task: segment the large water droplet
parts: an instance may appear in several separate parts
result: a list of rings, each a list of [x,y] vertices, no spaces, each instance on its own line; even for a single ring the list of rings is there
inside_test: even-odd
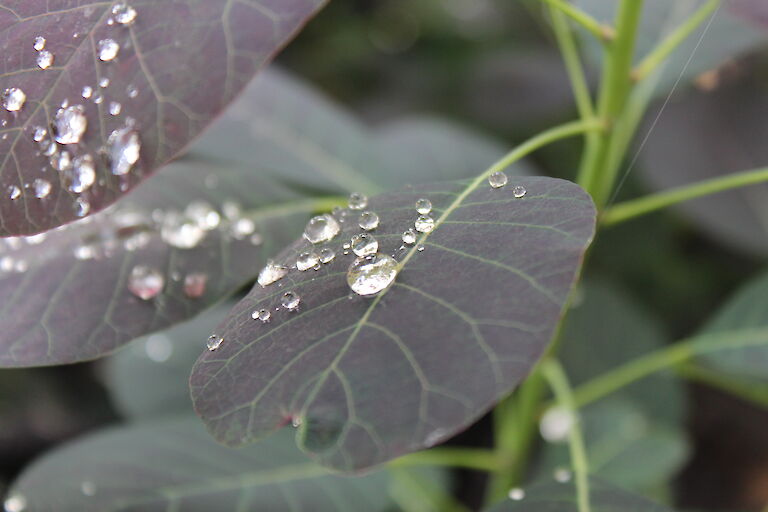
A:
[[[518,185],[513,188],[513,196],[516,198],[523,198],[527,193],[527,191],[525,187],[521,186]]]
[[[106,62],[111,61],[116,58],[120,50],[120,46],[117,42],[112,39],[105,39],[99,41],[97,47],[98,55],[100,60]]]
[[[372,235],[366,234],[358,234],[353,237],[351,241],[351,247],[356,256],[363,257],[375,254],[378,252],[379,245],[377,240]]]
[[[520,501],[524,499],[525,497],[525,491],[521,488],[513,488],[509,491],[508,495],[510,499],[516,501]]]
[[[289,270],[286,266],[277,264],[273,260],[269,260],[264,268],[260,272],[258,278],[258,282],[263,288],[278,281],[287,275]]]
[[[176,212],[168,212],[164,217],[161,229],[161,237],[165,242],[174,247],[182,249],[191,249],[197,246],[205,237],[207,232],[199,226],[196,221]]]
[[[204,294],[207,286],[208,276],[202,273],[192,273],[185,276],[184,283],[184,293],[186,297],[194,299],[201,298]]]
[[[435,226],[435,222],[433,218],[427,215],[419,216],[415,222],[415,227],[418,232],[425,233],[429,233],[433,230]]]
[[[371,296],[379,293],[392,284],[398,274],[397,261],[389,256],[382,254],[376,254],[362,258],[358,258],[349,268],[347,275],[347,281],[351,289],[359,295],[366,296]]]
[[[348,207],[353,210],[362,210],[368,206],[368,197],[362,194],[358,193],[352,193],[349,197],[348,203]]]
[[[300,296],[293,292],[286,292],[281,299],[281,303],[282,307],[290,311],[294,311],[298,309],[300,305],[301,301]]]
[[[140,157],[141,144],[138,132],[128,127],[113,131],[109,138],[109,152],[111,164],[111,170],[114,175],[124,175],[128,173],[138,161]]]
[[[320,262],[324,264],[328,264],[335,259],[336,254],[334,250],[329,248],[324,248],[319,252]]]
[[[425,198],[421,198],[416,201],[416,210],[419,214],[424,215],[429,214],[432,210],[432,205],[431,201]]]
[[[149,300],[158,296],[161,292],[164,286],[165,280],[162,274],[156,269],[141,265],[133,268],[128,281],[128,288],[131,293],[143,300]]]
[[[46,43],[47,42],[45,38],[41,36],[37,36],[34,41],[34,49],[39,52],[45,49]]]
[[[112,13],[116,22],[122,25],[128,25],[133,24],[137,17],[137,12],[134,8],[127,4],[123,2],[113,5]]]
[[[330,240],[337,236],[341,229],[340,225],[336,219],[330,214],[324,214],[312,218],[307,225],[304,232],[304,238],[314,244],[325,242]]]
[[[19,88],[13,87],[5,90],[2,97],[3,107],[10,112],[15,112],[22,109],[26,101],[26,94]]]
[[[27,505],[27,500],[23,495],[15,493],[17,494],[12,494],[5,499],[4,504],[4,508],[5,512],[25,512]]]
[[[221,336],[214,334],[209,337],[207,341],[207,347],[209,351],[214,351],[218,349],[222,344],[224,340]]]
[[[508,182],[508,177],[502,172],[494,172],[489,176],[488,181],[491,187],[496,189],[504,187]]]
[[[7,188],[8,196],[11,200],[15,200],[19,198],[21,195],[21,190],[18,186],[12,185]]]
[[[369,211],[365,211],[360,214],[359,221],[359,227],[367,231],[375,230],[379,225],[380,220],[378,215],[376,213]]]
[[[417,240],[417,236],[416,232],[412,229],[407,229],[402,235],[402,239],[403,243],[407,245],[411,245],[415,244]]]
[[[47,197],[50,193],[52,188],[51,183],[46,180],[42,179],[36,179],[33,183],[33,188],[35,196],[40,199]]]
[[[44,50],[39,53],[36,61],[39,68],[44,70],[48,68],[53,65],[54,61],[54,56],[50,51]]]
[[[308,252],[303,252],[297,257],[296,266],[299,271],[306,271],[311,269],[317,266],[319,262],[319,255],[314,251],[306,251]]]
[[[552,407],[545,412],[540,421],[539,428],[541,435],[546,441],[556,443],[566,441],[575,423],[575,417],[571,412],[561,407]]]
[[[84,108],[80,105],[73,105],[58,110],[54,120],[55,138],[58,143],[65,145],[79,143],[87,128],[88,123],[87,118],[84,113]]]
[[[269,310],[265,309],[261,309],[259,310],[253,311],[252,316],[251,314],[252,319],[261,321],[263,323],[268,323],[271,318],[271,314]]]
[[[89,189],[95,183],[96,175],[94,159],[89,155],[84,155],[75,159],[72,165],[72,169],[64,174],[65,182],[69,191],[79,194]]]

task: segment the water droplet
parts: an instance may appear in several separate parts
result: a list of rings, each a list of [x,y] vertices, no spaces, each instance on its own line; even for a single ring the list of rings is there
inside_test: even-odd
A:
[[[368,205],[368,197],[362,194],[358,193],[352,193],[349,197],[348,203],[348,207],[353,210],[361,210],[365,209]]]
[[[266,309],[255,310],[251,315],[252,319],[261,321],[263,323],[268,323],[271,318],[271,312]]]
[[[22,109],[26,101],[26,94],[19,88],[12,87],[5,90],[2,97],[3,105],[6,110],[10,112],[15,112]]]
[[[513,196],[516,198],[523,198],[527,193],[527,191],[525,187],[521,186],[518,185],[513,188]]]
[[[244,239],[250,235],[254,232],[256,227],[254,221],[248,218],[240,218],[233,222],[231,229],[231,233],[234,238],[238,240]]]
[[[228,220],[235,220],[241,217],[241,208],[239,204],[230,200],[226,200],[222,205],[222,212]]]
[[[137,87],[133,85],[129,85],[126,90],[127,94],[131,99],[135,99],[139,95],[139,91]]]
[[[113,116],[119,116],[122,111],[122,105],[118,102],[114,102],[114,101],[110,103],[109,108],[109,113]]]
[[[433,230],[435,226],[435,222],[433,218],[427,215],[420,215],[415,222],[415,227],[418,232],[425,233],[429,233]]]
[[[24,512],[27,506],[27,500],[23,495],[19,494],[13,494],[8,496],[4,502],[4,506],[5,512]]]
[[[15,262],[10,256],[5,256],[0,259],[0,271],[7,273],[11,272],[13,270]]]
[[[108,77],[104,77],[99,80],[98,84],[101,88],[105,88],[109,87],[110,83],[110,79]]]
[[[508,182],[508,177],[502,172],[494,172],[489,176],[488,181],[491,187],[496,189],[504,187]]]
[[[402,239],[403,243],[407,245],[411,245],[415,244],[417,240],[417,236],[416,232],[412,229],[407,229],[402,235]]]
[[[287,275],[289,268],[283,265],[279,265],[272,260],[269,260],[264,268],[260,272],[258,278],[258,282],[263,288],[278,281]]]
[[[200,273],[193,273],[186,276],[184,280],[184,293],[187,298],[197,299],[204,295],[206,288],[208,277],[206,274]]]
[[[250,238],[250,243],[255,246],[260,246],[263,242],[263,238],[261,234],[255,233]]]
[[[286,292],[281,299],[281,303],[282,307],[290,311],[294,311],[297,310],[301,302],[300,296],[293,292]]]
[[[185,211],[186,216],[193,220],[203,229],[207,231],[213,230],[219,226],[221,218],[218,212],[214,210],[211,205],[203,201],[195,201],[188,205]]]
[[[329,248],[324,248],[319,252],[320,262],[324,264],[327,264],[334,260],[336,255],[335,251]]]
[[[19,198],[21,195],[21,189],[17,186],[13,185],[8,187],[7,192],[8,192],[8,196],[11,200],[15,200]]]
[[[425,246],[424,245],[420,245],[417,247],[417,251],[420,252],[424,252],[425,248]]]
[[[99,105],[97,104],[101,104],[103,102],[104,98],[100,93],[98,93],[94,96],[93,101],[93,103]]]
[[[325,214],[314,217],[308,222],[303,235],[309,242],[315,244],[330,241],[339,234],[341,228],[337,220],[331,214]]]
[[[14,267],[14,271],[18,273],[23,273],[27,271],[29,267],[28,263],[26,261],[22,260],[18,260],[17,262],[16,260]]]
[[[567,439],[575,422],[575,417],[571,412],[561,407],[552,407],[545,412],[541,419],[539,427],[541,435],[546,441],[554,443],[563,442]]]
[[[90,211],[91,207],[89,202],[81,198],[77,198],[75,201],[74,206],[75,215],[80,218],[85,217]]]
[[[109,138],[109,152],[111,164],[111,170],[114,175],[124,175],[128,173],[138,161],[140,157],[141,144],[138,132],[127,127],[113,131]]]
[[[516,501],[520,501],[524,499],[525,497],[525,491],[521,488],[513,488],[509,491],[508,495],[510,499]]]
[[[33,183],[33,187],[34,193],[36,198],[42,199],[46,197],[50,194],[52,188],[51,183],[46,180],[37,178]]]
[[[165,284],[165,280],[162,274],[156,269],[141,265],[133,268],[128,281],[128,288],[131,293],[143,300],[149,300],[158,296],[161,292]]]
[[[367,231],[375,230],[379,225],[380,220],[378,215],[376,213],[369,211],[365,211],[360,214],[358,225],[363,229]]]
[[[35,235],[31,235],[23,238],[26,243],[30,245],[38,245],[42,243],[47,237],[46,233],[42,233]]]
[[[572,479],[572,475],[571,471],[565,468],[556,468],[553,474],[554,479],[559,483],[567,483]]]
[[[182,249],[191,249],[197,247],[205,237],[207,233],[196,221],[177,212],[168,212],[164,217],[160,231],[162,239],[171,246]]]
[[[209,351],[214,351],[218,349],[222,344],[224,340],[221,336],[214,334],[209,337],[207,341],[207,347]]]
[[[50,51],[45,50],[40,52],[37,57],[36,61],[39,68],[44,70],[49,68],[54,62],[54,56]]]
[[[379,293],[392,284],[398,274],[397,261],[389,256],[382,254],[377,254],[356,259],[349,268],[347,275],[347,281],[352,291],[359,295],[366,296],[371,296]]]
[[[319,256],[315,251],[311,251],[301,253],[297,258],[296,266],[299,271],[306,271],[318,265],[319,261]]]
[[[63,151],[53,155],[50,159],[50,164],[52,168],[58,171],[66,171],[72,167],[72,155],[67,151]]]
[[[431,201],[425,198],[421,198],[416,201],[416,210],[419,214],[424,215],[429,214],[432,210],[432,205]]]
[[[81,491],[83,495],[88,496],[95,496],[97,488],[95,483],[91,481],[87,480],[81,483]]]
[[[33,140],[36,142],[42,142],[45,138],[47,135],[47,130],[44,128],[39,126],[34,128],[33,135]]]
[[[137,12],[134,8],[129,5],[122,2],[115,5],[112,9],[112,13],[116,22],[122,25],[128,25],[133,24],[137,17]]]
[[[47,42],[45,38],[41,36],[37,36],[34,41],[34,49],[39,52],[45,49],[46,44]]]
[[[52,141],[45,140],[40,143],[41,152],[45,156],[53,156],[58,150],[58,146]]]
[[[87,190],[95,183],[96,177],[95,164],[92,156],[86,154],[75,159],[72,165],[72,169],[64,174],[65,183],[69,191],[79,194]]]
[[[112,39],[105,39],[99,41],[97,47],[99,59],[102,61],[107,62],[111,61],[116,58],[120,50],[120,46],[117,42]]]
[[[351,243],[351,248],[357,257],[363,257],[375,254],[378,252],[379,245],[377,240],[372,235],[366,234],[358,234],[353,237]]]
[[[93,93],[93,88],[89,86],[85,86],[82,90],[81,94],[84,99],[87,99],[92,97]]]
[[[88,123],[87,118],[84,113],[84,108],[80,105],[74,105],[58,110],[54,120],[55,138],[58,143],[65,145],[79,143],[87,128]]]
[[[291,424],[293,428],[298,428],[303,424],[302,420],[300,416],[293,416],[291,419]]]
[[[148,337],[145,343],[144,350],[147,357],[152,361],[158,363],[163,363],[169,360],[173,353],[173,346],[170,340],[166,335],[160,334],[153,334]]]

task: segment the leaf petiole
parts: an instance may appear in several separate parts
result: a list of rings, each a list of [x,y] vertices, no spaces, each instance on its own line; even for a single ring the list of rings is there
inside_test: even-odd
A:
[[[552,8],[557,10],[570,18],[590,33],[600,42],[605,43],[612,41],[615,37],[615,32],[612,27],[604,25],[599,22],[587,13],[564,0],[540,0],[546,3]]]

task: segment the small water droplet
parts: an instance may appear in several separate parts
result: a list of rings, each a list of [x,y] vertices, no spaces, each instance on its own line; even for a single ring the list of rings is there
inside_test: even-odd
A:
[[[357,257],[363,257],[375,254],[378,252],[379,244],[377,240],[371,235],[365,233],[356,235],[352,239],[351,244],[351,248]]]
[[[214,334],[209,337],[207,341],[207,347],[209,351],[214,351],[218,349],[222,344],[224,340],[221,336]]]
[[[513,196],[516,198],[523,198],[527,193],[527,191],[525,187],[521,186],[518,185],[513,188]]]
[[[296,266],[299,271],[306,271],[316,266],[319,262],[319,255],[314,251],[308,251],[306,252],[302,252],[297,258],[296,262]]]
[[[230,200],[226,200],[222,205],[222,212],[228,220],[235,220],[241,217],[241,206],[237,203]]]
[[[367,231],[375,230],[379,225],[380,221],[379,217],[376,213],[369,211],[365,211],[360,214],[358,223],[359,227]]]
[[[124,175],[128,173],[138,161],[140,157],[141,143],[138,132],[127,127],[113,131],[109,138],[109,152],[111,164],[111,170],[114,175]]]
[[[435,222],[433,218],[427,215],[420,215],[415,222],[415,227],[418,232],[425,233],[429,233],[433,230],[435,226]]]
[[[26,94],[19,88],[13,87],[5,90],[2,97],[3,106],[7,111],[12,112],[20,111],[26,102]]]
[[[230,230],[233,237],[238,240],[243,240],[254,232],[256,227],[254,221],[248,218],[240,218],[233,222]]]
[[[320,262],[324,264],[328,264],[335,259],[336,254],[334,250],[329,248],[323,248],[319,254],[320,258]]]
[[[308,223],[305,229],[303,237],[311,243],[315,244],[330,241],[339,234],[341,228],[337,220],[331,214],[324,214],[312,218]]]
[[[504,187],[508,182],[508,178],[505,173],[501,172],[494,172],[489,176],[488,181],[491,187],[496,189]]]
[[[84,99],[88,99],[92,97],[93,93],[93,88],[89,86],[86,86],[82,88],[81,94]]]
[[[12,185],[7,188],[8,196],[11,200],[15,200],[19,198],[21,195],[21,190],[18,186]]]
[[[207,231],[213,230],[219,226],[222,217],[219,214],[209,203],[202,201],[195,201],[188,205],[185,211],[186,216],[193,220],[203,229]]]
[[[182,249],[191,249],[197,247],[205,237],[207,233],[196,221],[177,212],[168,212],[163,219],[160,231],[161,237],[165,242],[174,247]]]
[[[158,296],[161,292],[165,284],[165,280],[162,274],[156,269],[141,265],[132,268],[128,283],[128,288],[131,293],[143,300],[149,300]]]
[[[111,82],[109,78],[108,77],[104,77],[99,80],[98,85],[102,88],[108,88]]]
[[[54,56],[50,51],[44,50],[39,53],[36,61],[39,68],[44,70],[48,68],[53,65],[54,61]]]
[[[109,111],[110,115],[115,116],[119,116],[122,111],[122,105],[118,102],[114,102],[114,101],[110,103],[109,107]]]
[[[359,193],[354,192],[349,196],[348,203],[348,207],[352,210],[361,210],[365,209],[368,205],[368,197],[364,195]]]
[[[67,151],[62,151],[50,157],[50,164],[52,168],[58,171],[66,171],[72,167],[72,155]]]
[[[419,214],[424,215],[429,214],[432,210],[432,205],[431,201],[425,198],[421,198],[416,201],[416,210]]]
[[[425,246],[424,245],[420,245],[417,247],[417,251],[420,252],[424,252],[425,248]]]
[[[129,85],[126,90],[127,94],[129,98],[134,99],[138,97],[139,91],[137,87],[133,85]]]
[[[269,260],[258,276],[258,282],[263,288],[278,281],[287,275],[289,270],[286,266],[277,264],[273,260]]]
[[[201,298],[204,294],[207,286],[208,276],[202,273],[192,273],[185,276],[184,283],[184,293],[186,297],[194,299]]]
[[[72,165],[72,169],[64,174],[65,183],[69,191],[79,194],[87,190],[95,183],[96,175],[94,159],[91,155],[86,154],[75,159]]]
[[[36,198],[42,199],[46,197],[50,194],[52,188],[51,183],[46,180],[37,178],[33,183],[33,187],[34,193]]]
[[[300,305],[301,301],[300,296],[293,292],[286,292],[281,299],[281,303],[282,307],[290,311],[296,311]]]
[[[525,497],[525,491],[521,488],[513,488],[509,491],[508,495],[510,499],[516,501],[520,501],[524,499]]]
[[[263,242],[263,238],[261,234],[257,233],[254,233],[250,238],[250,243],[255,246],[261,246]]]
[[[15,493],[17,494],[12,494],[6,498],[4,502],[4,506],[5,512],[25,512],[27,505],[27,500],[23,495]]]
[[[152,361],[158,363],[163,363],[168,361],[171,357],[173,353],[173,346],[169,338],[163,334],[153,334],[148,337],[145,343],[144,350],[147,357]]]
[[[111,61],[117,57],[120,50],[120,46],[117,42],[112,39],[105,39],[99,41],[97,47],[98,55],[100,60],[106,62]]]
[[[398,274],[397,261],[391,257],[383,254],[376,254],[361,258],[357,258],[348,269],[347,277],[347,281],[352,291],[361,296],[369,296],[376,295],[390,286]]]
[[[102,103],[103,103],[104,98],[101,93],[96,93],[96,94],[93,98],[93,103],[98,105]]]
[[[415,244],[417,240],[417,236],[416,232],[412,229],[407,229],[402,235],[402,239],[403,243],[407,245],[411,245]]]
[[[73,105],[58,110],[54,120],[55,136],[55,140],[62,145],[76,144],[80,142],[87,128],[88,122],[82,105]]]
[[[266,309],[261,309],[259,310],[253,311],[252,316],[251,314],[252,319],[261,321],[263,323],[268,323],[271,318],[271,312]]]
[[[90,211],[91,207],[89,202],[82,198],[76,198],[74,205],[74,211],[76,216],[80,218],[85,217]]]
[[[23,273],[27,271],[29,267],[29,263],[24,260],[19,260],[15,262],[14,267],[14,271],[18,273]]]
[[[299,428],[302,424],[303,422],[300,416],[293,416],[291,419],[291,424],[293,428]]]
[[[46,44],[47,42],[45,38],[41,36],[37,36],[34,41],[34,49],[39,52],[45,49]]]
[[[135,22],[137,17],[137,13],[136,9],[125,3],[121,2],[113,6],[112,13],[116,22],[122,25],[129,25]]]
[[[43,141],[47,135],[47,130],[44,128],[39,126],[34,128],[33,135],[33,140],[38,143]]]
[[[559,483],[567,483],[572,479],[572,475],[571,471],[565,468],[556,468],[553,474],[554,479]]]
[[[86,480],[81,483],[81,491],[83,495],[91,497],[95,495],[97,490],[96,484],[92,481]]]
[[[540,421],[539,428],[542,438],[549,442],[557,443],[566,441],[576,420],[573,414],[569,411],[561,407],[556,406],[549,409],[544,413]]]

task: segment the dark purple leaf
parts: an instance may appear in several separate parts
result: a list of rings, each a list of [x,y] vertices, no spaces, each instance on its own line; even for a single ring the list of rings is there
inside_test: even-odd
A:
[[[726,6],[735,14],[741,17],[748,22],[759,24],[760,27],[764,29],[768,28],[768,5],[762,0],[726,0]]]
[[[565,483],[553,482],[545,482],[537,483],[524,490],[524,497],[516,500],[510,499],[492,508],[487,512],[579,512],[574,482]],[[590,482],[590,504],[592,512],[671,512],[671,510],[597,479],[592,478]]]
[[[236,96],[260,66],[269,60],[323,4],[323,0],[250,0],[235,2],[227,0],[128,0],[137,15],[133,24],[121,24],[113,11],[121,3],[86,0],[0,0],[0,40],[5,53],[0,78],[0,93],[20,89],[27,97],[22,109],[12,113],[2,108],[0,147],[0,235],[35,234],[74,220],[84,214],[76,199],[88,202],[91,214],[105,208],[176,155]],[[95,164],[96,182],[84,191],[68,186],[68,170],[57,172],[40,149],[55,148],[57,159],[66,153],[73,158],[91,156]],[[141,145],[139,161],[127,155],[125,165],[118,166],[114,141],[130,141],[126,131],[120,138],[112,134],[133,125]],[[81,137],[78,130],[52,127],[63,104],[82,109],[88,125]],[[52,186],[41,200],[35,193],[35,180],[43,180]],[[100,51],[113,43],[120,48],[114,60]],[[49,130],[43,142],[33,140],[37,128]],[[41,70],[38,63],[47,56],[50,51],[51,66]],[[52,136],[67,145],[51,143]]]
[[[303,448],[326,465],[345,470],[364,468],[443,441],[472,423],[526,376],[548,345],[594,232],[595,210],[589,197],[575,184],[548,178],[513,178],[505,188],[493,189],[485,182],[455,182],[423,185],[371,199],[370,208],[380,216],[381,224],[374,232],[381,253],[397,255],[400,272],[389,290],[370,299],[353,294],[347,283],[347,270],[355,257],[342,254],[341,243],[359,232],[357,212],[346,211],[342,233],[328,244],[338,255],[318,272],[293,270],[282,280],[265,288],[257,285],[216,332],[224,339],[219,349],[203,354],[194,368],[191,383],[194,406],[216,438],[229,445],[247,444],[294,421],[302,423],[297,437]],[[414,226],[416,200],[427,197],[434,206],[435,229],[412,246],[401,248],[403,231]],[[298,253],[309,250],[307,241],[298,241],[276,261],[295,264]],[[299,310],[291,312],[280,306],[288,291],[301,297]],[[271,310],[271,322],[264,324],[250,316],[261,308]]]
[[[195,417],[160,423],[111,429],[68,444],[42,458],[25,471],[11,489],[9,498],[26,502],[26,509],[34,512],[74,510],[85,512],[182,510],[186,512],[225,512],[242,510],[267,511],[359,511],[382,512],[393,507],[387,491],[388,475],[384,471],[356,478],[340,477],[308,461],[296,448],[287,433],[245,449],[233,450],[217,444],[206,433]]]

